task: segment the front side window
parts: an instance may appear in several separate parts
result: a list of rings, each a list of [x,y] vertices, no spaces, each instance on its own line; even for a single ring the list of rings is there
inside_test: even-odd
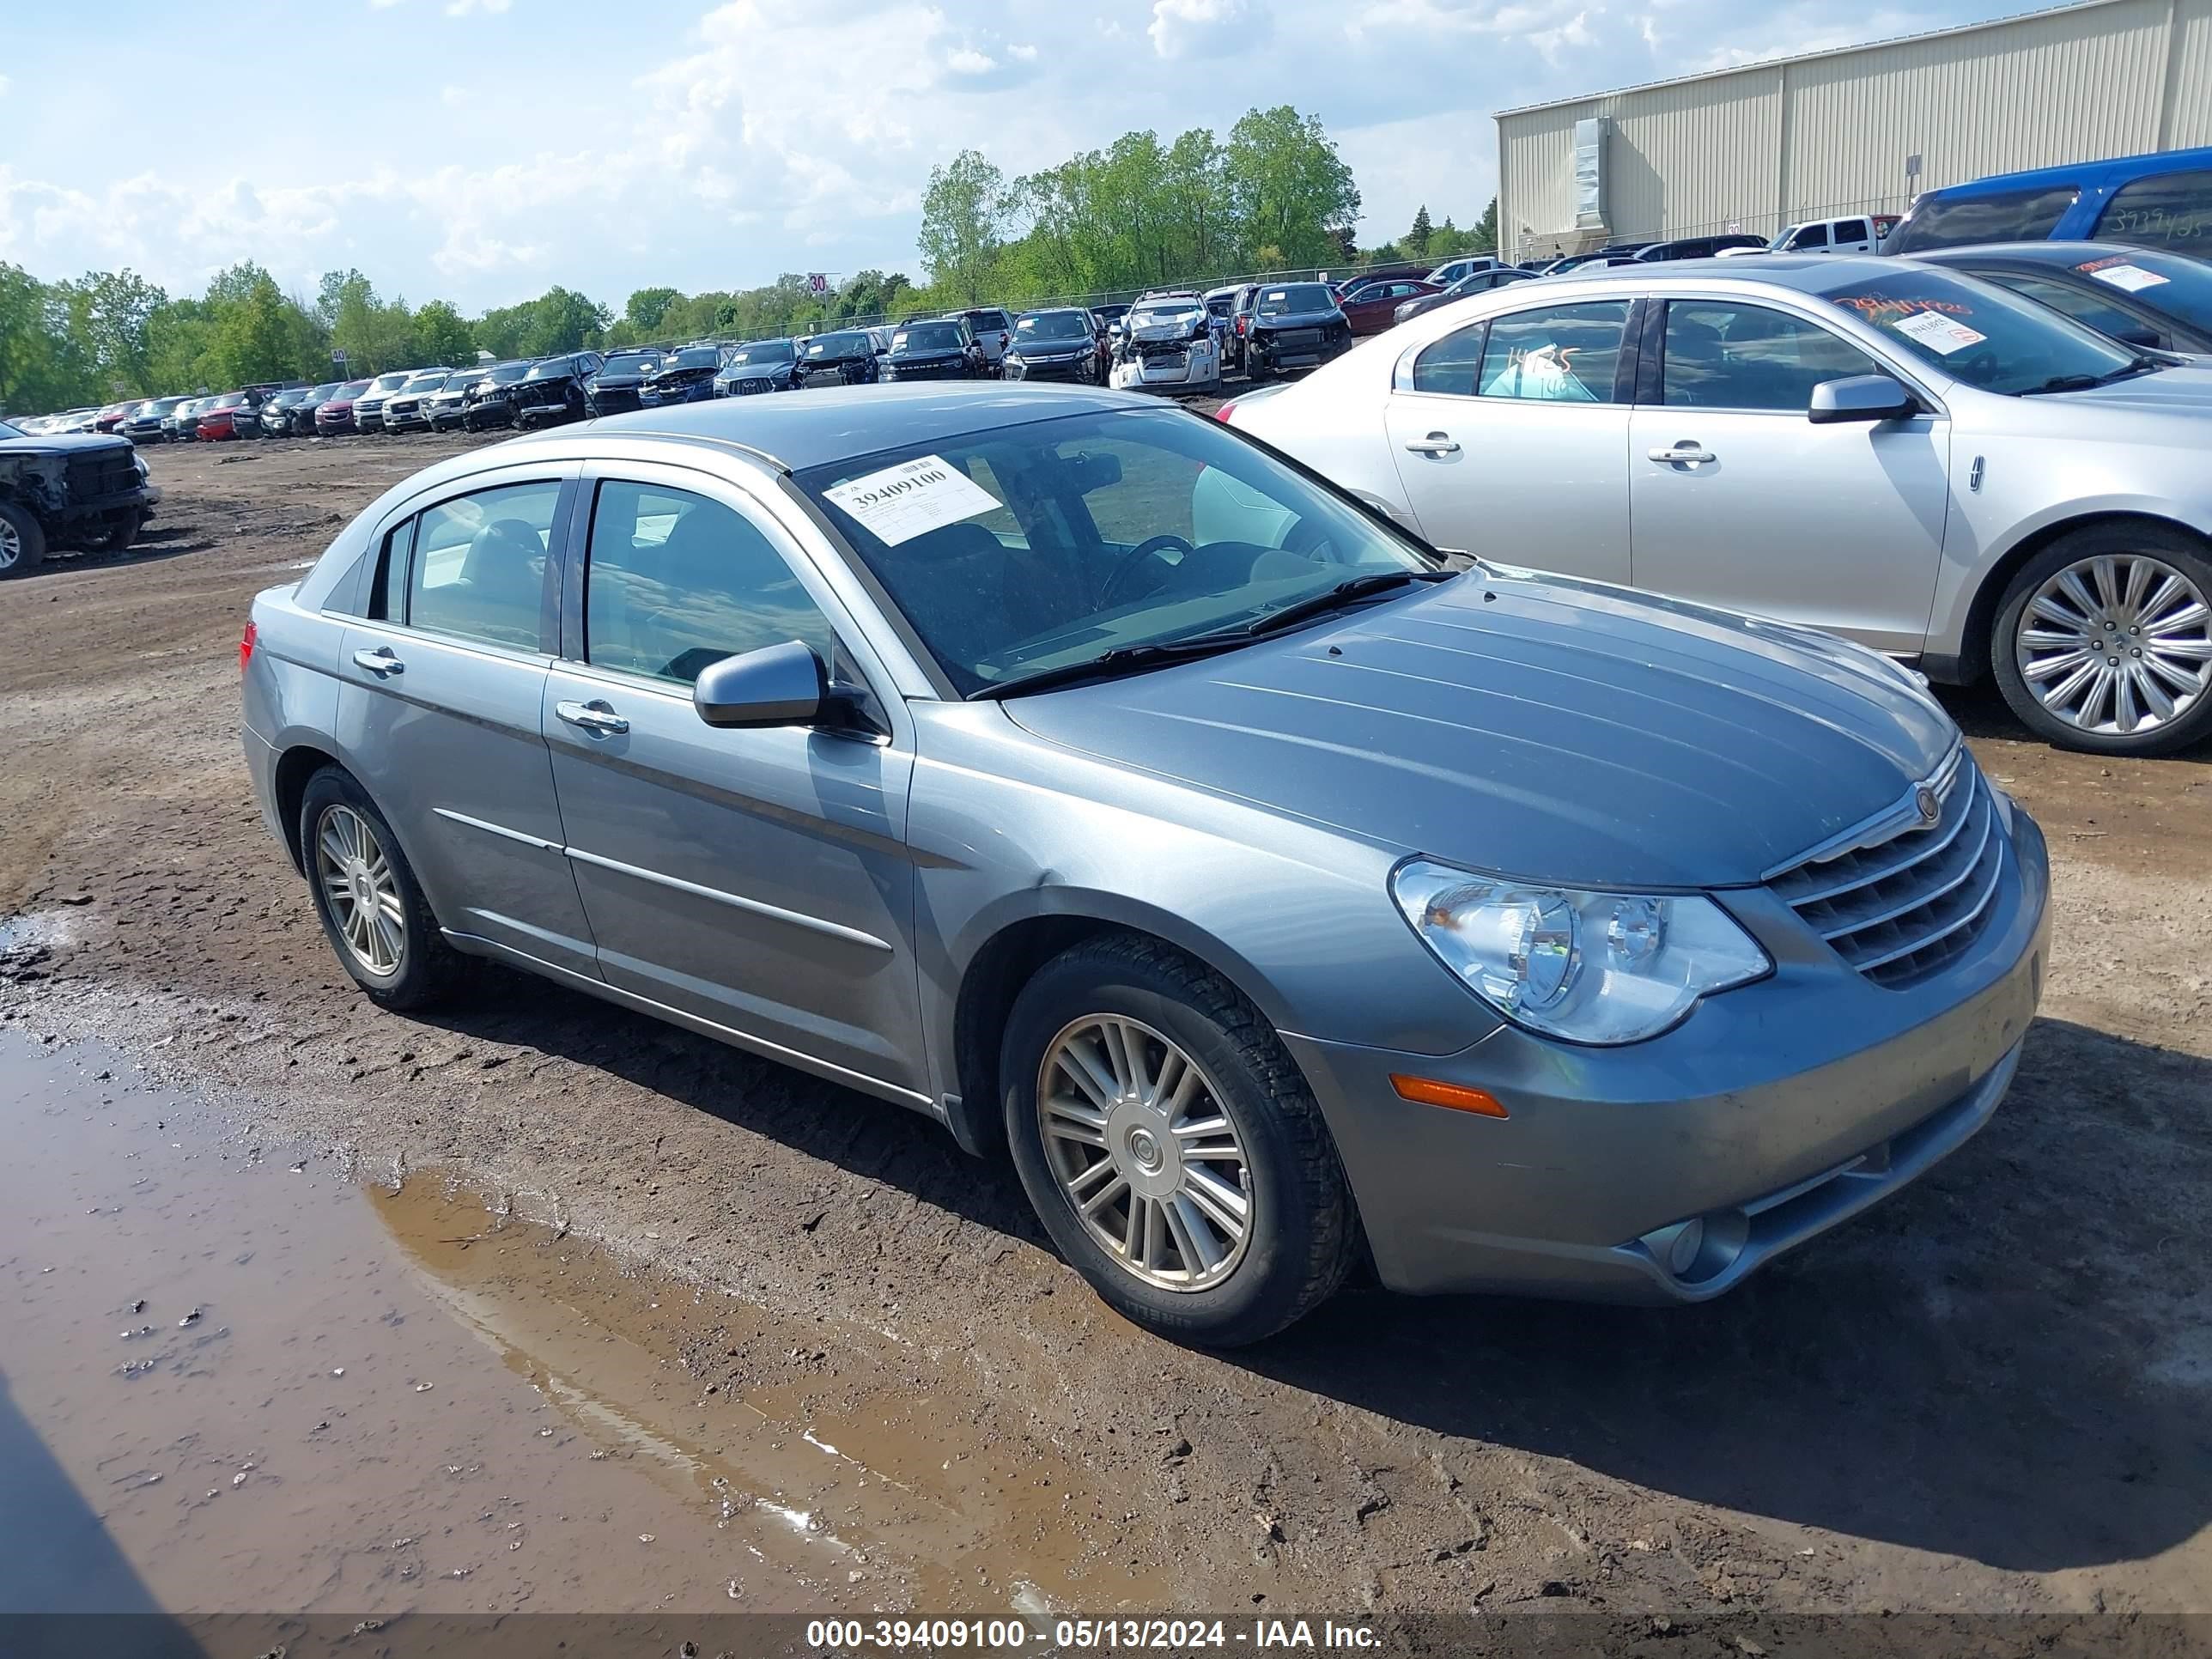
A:
[[[1938,248],[2001,241],[2047,240],[2080,195],[2077,187],[2069,185],[1960,198],[1936,198],[1921,201],[1899,226],[1891,253],[1907,254]]]
[[[1612,404],[1615,372],[1624,339],[1629,302],[1625,301],[1549,306],[1492,319],[1478,375],[1480,396],[1521,400]]]
[[[804,471],[793,481],[826,512],[963,696],[1008,686],[1037,674],[1095,662],[1108,652],[1237,629],[1359,575],[1432,572],[1432,562],[1388,528],[1220,426],[1170,410],[1094,410],[952,437]]]
[[[1829,232],[1826,224],[1811,224],[1802,227],[1789,240],[1787,246],[1790,251],[1810,251],[1824,249],[1829,246]]]
[[[595,665],[689,686],[704,668],[722,658],[798,639],[811,644],[826,662],[832,660],[833,640],[830,624],[765,535],[743,514],[721,503],[679,489],[611,479],[600,485],[592,515],[585,601],[586,659]]]
[[[2167,173],[2136,180],[2118,189],[2102,211],[2095,234],[2099,239],[2204,258],[2212,254],[2212,171],[2191,171]]]
[[[505,486],[456,498],[428,509],[416,519],[407,589],[406,623],[419,631],[532,652],[541,649],[541,618],[548,545],[562,489],[557,481]]]
[[[2114,339],[2125,339],[2156,331],[2129,312],[2100,298],[2097,294],[2069,283],[2009,270],[1992,270],[1978,273],[1990,281],[2043,304]]]
[[[1984,391],[2009,395],[2075,391],[2126,377],[2148,367],[2135,354],[2043,306],[1975,277],[1899,262],[1894,270],[1870,279],[1859,276],[1826,289],[1824,298],[1875,327],[1893,345],[1941,373]]]
[[[1668,305],[1664,337],[1663,403],[1669,406],[1785,411],[1802,415],[1809,407],[1813,387],[1827,380],[1881,372],[1879,365],[1862,350],[1814,324],[1768,307],[1733,302],[1674,301]]]

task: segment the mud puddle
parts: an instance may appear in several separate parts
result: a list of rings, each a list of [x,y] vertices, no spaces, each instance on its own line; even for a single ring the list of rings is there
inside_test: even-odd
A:
[[[969,1612],[1039,1617],[1075,1598],[1112,1605],[1138,1590],[1090,1539],[1115,1537],[1136,1513],[1050,1452],[971,1434],[957,1376],[890,1335],[768,1311],[649,1273],[427,1174],[366,1189],[310,1149],[236,1140],[210,1104],[148,1085],[124,1057],[85,1044],[61,1049],[0,1034],[0,1289],[9,1336],[0,1356],[0,1488],[37,1499],[0,1504],[0,1612],[284,1610],[383,1616],[406,1611]]]

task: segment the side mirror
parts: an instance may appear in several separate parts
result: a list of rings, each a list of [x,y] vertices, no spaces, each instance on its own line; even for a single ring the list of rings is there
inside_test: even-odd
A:
[[[1911,416],[1920,412],[1921,406],[1916,396],[1900,382],[1885,374],[1870,374],[1848,377],[1820,383],[1813,388],[1807,417],[1812,424],[1873,423]]]
[[[694,708],[705,725],[723,729],[750,729],[811,724],[821,716],[828,687],[825,665],[812,647],[801,641],[794,640],[716,660],[701,671],[693,683]]]

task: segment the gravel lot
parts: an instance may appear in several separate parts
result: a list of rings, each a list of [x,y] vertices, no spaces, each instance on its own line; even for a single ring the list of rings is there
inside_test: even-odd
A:
[[[866,1433],[897,1399],[904,1444],[944,1443],[1082,1494],[1035,1525],[1036,1503],[909,1459],[933,1500],[1000,1539],[1007,1576],[1144,1608],[1753,1610],[2212,1610],[2212,1250],[2207,1249],[2212,1154],[2212,755],[2110,763],[2027,743],[1991,694],[1950,698],[1980,760],[2045,826],[2056,868],[2055,967],[2017,1085],[1993,1127],[1925,1182],[1710,1307],[1668,1313],[1351,1293],[1283,1339],[1229,1359],[1180,1352],[1122,1326],[1048,1251],[1011,1175],[969,1162],[923,1119],[532,981],[487,972],[473,1005],[429,1022],[381,1014],[353,992],[326,950],[301,885],[262,830],[236,748],[235,646],[249,596],[311,561],[346,517],[391,483],[474,440],[395,437],[149,451],[167,501],[139,549],[113,558],[65,557],[0,588],[0,649],[9,715],[1,744],[0,929],[0,1022],[30,1038],[105,1038],[165,1081],[210,1093],[237,1135],[296,1139],[362,1176],[455,1181],[650,1275],[727,1292],[734,1314],[636,1328],[715,1388]]]

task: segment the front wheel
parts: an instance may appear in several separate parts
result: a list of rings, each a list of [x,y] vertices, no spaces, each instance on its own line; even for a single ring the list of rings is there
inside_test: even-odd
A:
[[[1992,668],[2006,702],[2031,730],[2057,746],[2124,757],[2172,753],[2212,734],[2212,562],[2202,544],[2182,531],[2154,525],[2091,526],[2059,538],[2020,570],[2006,590],[1991,635]]]
[[[386,820],[356,781],[336,767],[327,767],[311,778],[304,793],[299,831],[302,858],[318,918],[341,963],[372,1000],[388,1010],[406,1011],[434,1006],[453,988],[463,960],[443,937],[414,873]]]
[[[13,502],[0,500],[0,580],[23,575],[43,561],[47,548],[44,531],[37,519],[27,509]]]
[[[1112,936],[1079,945],[1045,965],[1015,1000],[1001,1050],[1006,1123],[1014,1162],[1030,1200],[1061,1254],[1119,1313],[1164,1338],[1210,1347],[1233,1347],[1261,1340],[1304,1316],[1339,1288],[1352,1262],[1354,1205],[1317,1103],[1273,1030],[1248,1000],[1212,971],[1157,941]]]

